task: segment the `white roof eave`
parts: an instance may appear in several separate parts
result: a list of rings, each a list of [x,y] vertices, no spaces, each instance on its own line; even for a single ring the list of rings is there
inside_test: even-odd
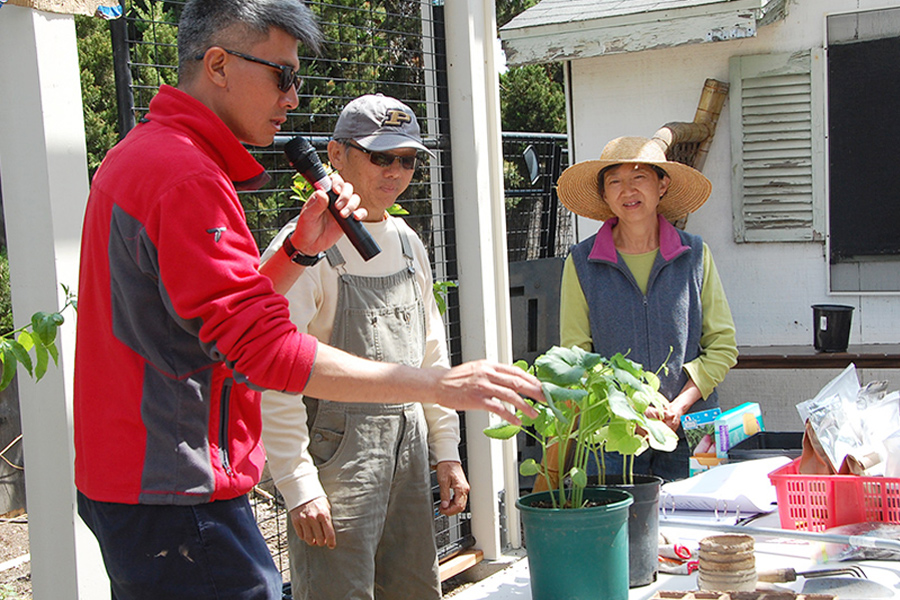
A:
[[[592,13],[580,13],[577,18],[555,21],[546,18],[546,9],[541,20],[520,17],[541,7],[547,1],[558,6],[561,0],[545,0],[503,27],[500,32],[501,41],[509,66],[536,63],[558,62],[572,59],[750,37],[756,36],[757,27],[784,17],[785,0],[699,0],[693,3],[682,2],[681,7],[620,14],[607,13],[601,17],[592,17]],[[660,2],[661,7],[668,3]]]

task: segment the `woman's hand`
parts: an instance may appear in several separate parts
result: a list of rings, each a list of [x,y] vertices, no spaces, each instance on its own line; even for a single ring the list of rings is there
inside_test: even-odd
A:
[[[689,379],[679,394],[661,412],[653,407],[649,407],[645,414],[652,418],[657,418],[665,423],[672,431],[677,432],[681,425],[681,417],[686,414],[694,403],[702,397],[700,390],[692,380]]]

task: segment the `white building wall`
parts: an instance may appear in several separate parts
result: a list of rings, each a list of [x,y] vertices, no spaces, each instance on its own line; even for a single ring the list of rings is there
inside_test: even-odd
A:
[[[823,47],[825,14],[899,5],[885,0],[792,0],[785,20],[758,29],[758,37],[575,60],[571,63],[572,162],[597,158],[606,142],[622,135],[650,136],[668,121],[692,121],[706,78],[729,82],[729,60],[732,56],[784,52]],[[729,106],[726,101],[703,172],[713,182],[713,192],[707,203],[688,219],[686,230],[701,235],[711,248],[733,312],[739,346],[811,345],[813,337],[811,304],[828,302],[855,305],[850,344],[896,343],[900,338],[900,295],[831,295],[827,289],[827,261],[824,243],[735,243],[732,234],[731,161]],[[769,429],[801,428],[792,405],[813,396],[838,371],[818,370],[801,373],[790,371],[732,371],[719,390],[724,406],[757,400],[768,402],[772,416]],[[874,372],[861,371],[864,382],[871,376],[891,380],[893,390],[900,388],[900,372],[894,370]],[[578,240],[595,233],[600,224],[580,217],[577,223]]]

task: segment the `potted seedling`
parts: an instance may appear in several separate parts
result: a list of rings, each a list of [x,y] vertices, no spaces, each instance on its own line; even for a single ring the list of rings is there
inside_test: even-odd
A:
[[[523,516],[534,598],[627,598],[630,581],[628,576],[629,550],[628,522],[632,496],[626,489],[608,486],[588,487],[587,465],[591,457],[604,467],[603,451],[616,451],[626,456],[626,484],[633,485],[635,478],[629,467],[633,457],[649,447],[670,452],[678,443],[677,435],[660,420],[646,416],[647,408],[654,407],[661,413],[669,401],[659,393],[659,377],[620,353],[608,358],[577,348],[554,347],[529,366],[521,362],[517,364],[535,375],[542,383],[546,404],[535,403],[536,419],[520,413],[522,425],[501,424],[486,429],[484,434],[497,439],[507,439],[522,431],[535,438],[546,456],[555,456],[555,465],[543,464],[529,458],[520,465],[520,474],[544,477],[550,490],[523,496],[516,503]],[[576,530],[570,534],[558,533],[547,534],[541,531],[553,521],[565,521]],[[603,525],[587,525],[590,512],[601,513],[616,522]],[[542,549],[544,541],[563,543],[563,547]],[[547,452],[553,445],[564,450],[554,453]],[[559,585],[570,589],[572,593],[561,594]],[[655,562],[657,541],[655,535],[652,541]],[[572,548],[572,544],[582,540],[585,547]]]

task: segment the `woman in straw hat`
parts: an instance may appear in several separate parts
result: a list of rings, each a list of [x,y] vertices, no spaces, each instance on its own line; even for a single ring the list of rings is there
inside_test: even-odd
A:
[[[567,347],[575,345],[608,357],[620,351],[653,372],[665,363],[667,367],[659,372],[662,393],[671,401],[662,418],[682,438],[673,453],[646,451],[635,459],[634,473],[659,476],[666,480],[681,479],[689,475],[689,452],[681,428],[681,415],[715,408],[718,404],[715,389],[738,358],[733,320],[710,250],[700,237],[677,229],[670,223],[698,209],[711,193],[711,182],[698,171],[686,165],[668,161],[661,147],[648,138],[622,137],[607,144],[598,160],[584,161],[567,168],[558,181],[559,196],[566,207],[579,215],[604,222],[598,233],[574,246],[565,263],[561,293],[561,344]],[[620,474],[624,461],[607,458],[606,473]]]

